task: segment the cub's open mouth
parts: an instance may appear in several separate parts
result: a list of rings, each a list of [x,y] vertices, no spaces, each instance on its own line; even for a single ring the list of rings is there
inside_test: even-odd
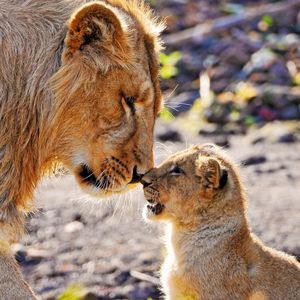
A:
[[[158,215],[163,211],[165,206],[162,204],[158,202],[156,202],[152,200],[146,200],[150,203],[147,205],[147,209],[151,211],[153,214]]]

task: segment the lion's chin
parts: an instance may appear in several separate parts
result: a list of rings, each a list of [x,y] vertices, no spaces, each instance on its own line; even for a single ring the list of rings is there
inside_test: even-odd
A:
[[[129,184],[119,187],[117,187],[113,189],[108,189],[104,190],[100,188],[93,185],[87,184],[80,182],[79,183],[79,184],[82,190],[86,193],[96,198],[108,198],[114,195],[119,195],[124,194],[130,190],[135,188],[138,184]]]
[[[95,175],[93,171],[88,164],[79,164],[75,169],[74,174],[77,182],[83,191],[84,192],[96,198],[107,198],[116,195],[123,194],[130,190],[134,188],[138,185],[138,182],[122,182],[117,186],[116,183],[112,182],[109,176],[104,175],[99,178]]]

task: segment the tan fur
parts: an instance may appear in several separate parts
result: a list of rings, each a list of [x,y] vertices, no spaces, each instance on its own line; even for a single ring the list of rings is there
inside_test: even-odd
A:
[[[201,146],[196,146],[174,155],[144,176],[144,190],[146,199],[152,203],[159,203],[164,205],[162,212],[157,215],[145,207],[145,218],[157,221],[166,221],[168,225],[166,237],[166,242],[168,253],[161,270],[161,277],[163,289],[167,299],[178,300],[239,299],[265,300],[300,299],[300,265],[294,257],[267,247],[256,237],[251,233],[245,213],[246,198],[237,168],[234,164],[221,149],[213,145],[208,144]]]
[[[160,108],[161,98],[158,74],[159,65],[158,54],[160,47],[159,34],[163,27],[145,4],[138,0],[112,0],[91,2],[83,0],[33,1],[0,1],[0,193],[0,240],[10,243],[18,239],[22,232],[25,213],[32,209],[31,199],[34,189],[43,175],[53,171],[57,164],[62,164],[75,174],[79,184],[87,192],[101,197],[126,190],[134,185],[129,185],[135,168],[138,173],[144,173],[152,167],[153,130],[155,118]],[[134,97],[134,104],[130,106],[125,97]]]

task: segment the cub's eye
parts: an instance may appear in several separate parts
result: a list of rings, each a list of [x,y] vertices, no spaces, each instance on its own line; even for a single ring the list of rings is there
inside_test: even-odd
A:
[[[182,175],[180,174],[184,174],[184,172],[180,167],[176,166],[174,166],[170,171],[170,175],[177,176]]]

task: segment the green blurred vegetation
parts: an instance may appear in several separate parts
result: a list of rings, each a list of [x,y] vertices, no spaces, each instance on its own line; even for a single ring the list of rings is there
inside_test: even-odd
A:
[[[87,293],[87,291],[84,286],[83,286],[79,284],[72,284],[60,295],[58,296],[56,300],[84,300]]]
[[[165,106],[161,111],[159,115],[160,119],[165,122],[169,122],[173,120],[174,120],[175,117],[174,116],[170,110]]]
[[[161,75],[162,79],[168,79],[173,77],[177,75],[179,72],[178,67],[177,69],[176,65],[180,60],[182,56],[180,52],[179,51],[175,51],[169,54],[161,53],[160,55],[161,71]]]

